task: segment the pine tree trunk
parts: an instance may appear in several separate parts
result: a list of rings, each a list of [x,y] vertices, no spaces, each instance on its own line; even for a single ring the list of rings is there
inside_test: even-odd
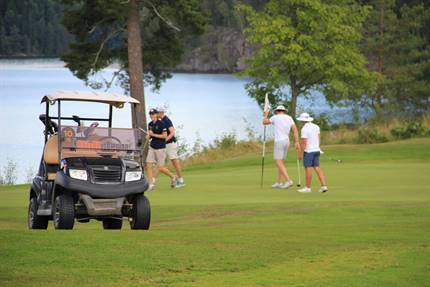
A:
[[[297,103],[298,94],[297,83],[295,77],[291,77],[290,81],[291,83],[291,95],[290,114],[293,119],[297,118],[296,117],[296,113]]]
[[[129,6],[127,27],[128,37],[128,70],[130,85],[130,93],[132,97],[140,101],[141,105],[137,107],[136,113],[133,113],[133,118],[132,120],[134,128],[142,128],[146,130],[147,121],[146,120],[145,106],[144,87],[143,75],[142,44],[139,19],[139,8],[137,2],[139,0],[129,0]]]
[[[384,38],[385,22],[384,24],[385,16],[385,2],[384,0],[380,0],[380,7],[379,28],[379,33],[380,39],[378,55],[377,68],[377,72],[381,74],[382,74],[383,57],[384,51]]]
[[[376,97],[374,109],[378,118],[382,118],[383,110],[382,104],[382,100],[384,96],[384,92],[382,80],[383,71],[384,53],[384,48],[385,42],[384,38],[385,24],[385,0],[380,0],[379,3],[380,7],[379,8],[379,34],[380,40],[377,58],[377,62],[378,82],[378,86],[376,91],[377,95]]]

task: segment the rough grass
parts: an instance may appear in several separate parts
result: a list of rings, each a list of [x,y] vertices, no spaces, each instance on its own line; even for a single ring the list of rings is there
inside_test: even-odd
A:
[[[226,159],[216,163],[196,165],[186,171],[187,187],[181,190],[170,190],[166,179],[161,180],[156,192],[149,194],[153,210],[152,229],[148,232],[132,232],[127,227],[120,231],[103,231],[99,222],[76,225],[75,231],[54,231],[50,225],[49,231],[30,231],[26,229],[27,186],[0,187],[0,286],[391,286],[430,286],[430,188],[428,182],[430,171],[430,139],[419,139],[378,145],[347,145],[326,147],[322,162],[331,187],[328,194],[297,194],[295,190],[277,191],[268,188],[276,174],[269,158],[266,171],[265,188],[259,189],[259,155],[250,154]],[[293,157],[286,162],[290,172],[296,179],[295,163]],[[343,159],[341,165],[330,158]]]

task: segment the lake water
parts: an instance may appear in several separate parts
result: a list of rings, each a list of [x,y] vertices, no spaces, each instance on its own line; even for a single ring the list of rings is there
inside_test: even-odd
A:
[[[240,140],[246,137],[245,128],[250,125],[258,132],[262,132],[261,117],[261,111],[255,101],[248,97],[244,88],[247,80],[230,75],[184,74],[174,74],[173,78],[164,83],[160,91],[156,94],[149,88],[145,88],[147,108],[161,106],[166,106],[175,125],[180,127],[180,136],[191,147],[198,135],[204,142],[208,143],[224,133],[235,132]],[[89,90],[82,81],[74,77],[61,61],[57,60],[38,59],[34,60],[0,60],[0,167],[4,165],[9,158],[17,162],[20,171],[19,182],[23,182],[25,175],[24,170],[32,169],[36,170],[41,154],[43,143],[43,125],[38,119],[39,114],[44,113],[43,106],[39,103],[42,96],[48,93],[59,90]],[[303,100],[299,101],[299,106],[314,114],[330,111],[337,118],[348,118],[348,110],[339,108],[333,109],[328,106],[322,95],[315,93],[313,101]],[[62,110],[70,115],[91,116],[107,116],[107,110],[105,105],[95,104],[79,104],[65,103]],[[130,113],[128,109],[114,109],[114,126],[128,125],[130,121]],[[106,69],[100,76],[109,79],[114,69]],[[110,92],[121,93],[121,88],[113,87]]]

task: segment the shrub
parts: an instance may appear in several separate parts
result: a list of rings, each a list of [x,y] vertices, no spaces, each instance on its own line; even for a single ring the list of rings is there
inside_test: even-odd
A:
[[[235,146],[237,143],[237,141],[236,134],[233,132],[229,133],[226,133],[215,139],[213,144],[215,148],[226,149],[228,149]]]
[[[390,131],[392,136],[397,139],[406,139],[419,136],[424,136],[426,133],[425,129],[422,124],[421,122],[412,122],[404,126],[395,128]]]
[[[17,175],[18,167],[16,162],[11,159],[8,159],[6,165],[0,171],[0,184],[11,185],[15,184],[15,183],[17,179]]]
[[[356,142],[360,144],[364,144],[381,143],[386,142],[388,141],[387,137],[386,137],[379,132],[376,128],[363,127],[358,130],[358,135],[356,139]]]

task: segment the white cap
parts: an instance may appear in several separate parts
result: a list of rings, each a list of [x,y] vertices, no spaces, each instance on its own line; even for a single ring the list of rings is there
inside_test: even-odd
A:
[[[288,110],[282,105],[280,105],[276,107],[275,111],[282,111],[286,112]]]
[[[163,112],[164,113],[165,112],[165,108],[162,106],[160,106],[155,109],[159,112]]]
[[[308,122],[312,122],[314,119],[307,113],[301,113],[299,117],[296,119],[299,121]]]

